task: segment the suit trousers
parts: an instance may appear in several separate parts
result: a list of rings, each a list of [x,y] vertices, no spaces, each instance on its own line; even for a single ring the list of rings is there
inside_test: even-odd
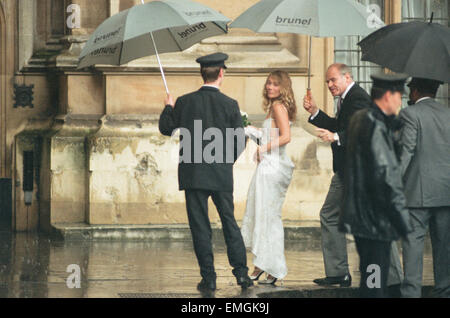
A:
[[[413,232],[409,233],[402,243],[404,270],[405,278],[401,288],[401,293],[402,297],[415,298],[420,298],[422,290],[423,259],[424,241],[429,227],[432,248],[433,264],[435,286],[433,292],[435,297],[441,297],[450,298],[450,207],[436,207],[432,208],[410,208],[410,214],[413,227]]]
[[[337,173],[332,177],[329,190],[322,208],[320,212],[321,232],[322,247],[325,270],[326,277],[336,277],[345,275],[349,273],[346,240],[346,234],[339,231],[338,226],[340,212],[340,208],[343,197],[343,189],[344,187],[342,178]]]
[[[389,274],[390,261],[390,257],[392,242],[372,240],[359,237],[355,237],[355,243],[360,259],[360,264],[359,268],[361,276],[360,285],[360,298],[384,298],[388,297],[387,282]]]
[[[342,178],[336,173],[332,178],[329,190],[324,204],[320,212],[321,230],[322,247],[325,270],[326,277],[333,277],[342,276],[349,273],[346,239],[346,235],[338,230],[338,225],[344,186]],[[400,260],[399,253],[395,242],[393,241],[390,256],[390,266],[388,280],[388,286],[402,284],[403,276]]]
[[[241,233],[234,216],[234,212],[233,193],[203,190],[185,190],[186,205],[193,242],[194,250],[199,264],[201,277],[206,280],[215,280],[216,278],[212,245],[212,232],[210,222],[208,215],[208,199],[210,195],[218,211],[222,224],[225,241],[227,248],[227,254],[230,264],[233,268],[233,273],[237,278],[248,274],[246,251]]]

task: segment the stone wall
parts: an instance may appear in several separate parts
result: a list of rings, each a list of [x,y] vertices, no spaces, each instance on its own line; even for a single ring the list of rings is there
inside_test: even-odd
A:
[[[2,39],[0,57],[8,63],[2,64],[2,113],[5,132],[2,136],[2,174],[13,179],[14,225],[15,230],[50,229],[53,224],[71,223],[100,224],[183,224],[187,222],[183,193],[178,191],[177,166],[178,140],[159,135],[157,121],[163,108],[164,90],[156,58],[152,56],[140,59],[123,66],[98,66],[83,70],[76,70],[78,56],[89,35],[105,18],[140,2],[132,0],[87,1],[81,0],[65,1],[65,5],[79,4],[83,13],[81,29],[69,29],[63,24],[68,15],[61,3],[49,0],[11,2],[0,0],[1,7],[6,13],[0,24],[0,33],[8,36]],[[313,127],[307,123],[307,114],[302,107],[302,100],[306,90],[308,45],[307,37],[298,35],[256,34],[247,30],[232,29],[229,34],[208,39],[183,52],[161,55],[171,93],[177,97],[199,88],[202,83],[196,58],[212,52],[223,51],[229,54],[228,68],[222,91],[237,100],[242,110],[250,114],[250,120],[259,125],[264,115],[262,108],[262,89],[268,73],[276,68],[288,71],[292,77],[299,111],[297,121],[292,129],[292,141],[287,150],[296,167],[284,206],[283,217],[285,221],[316,220],[331,178],[331,152],[328,146],[318,141]],[[314,57],[311,64],[311,83],[315,98],[326,112],[332,113],[333,101],[324,84],[325,70],[334,60],[332,39],[313,39]],[[256,165],[252,160],[256,145],[250,143],[235,167],[235,199],[237,220],[241,219],[244,213],[247,190]],[[36,155],[35,187],[31,206],[25,206],[22,185],[23,179],[23,151],[33,150]],[[220,0],[199,0],[203,3],[221,11],[232,19],[256,2],[252,0],[231,1],[226,7]],[[13,88],[13,84],[34,85],[34,108],[13,108]],[[213,222],[220,222],[211,202],[211,218]],[[16,30],[17,25],[26,26]]]

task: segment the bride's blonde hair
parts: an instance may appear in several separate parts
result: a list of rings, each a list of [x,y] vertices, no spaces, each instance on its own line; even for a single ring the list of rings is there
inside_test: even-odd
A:
[[[289,119],[292,123],[296,120],[297,108],[293,90],[292,87],[292,82],[288,73],[284,71],[278,70],[270,73],[267,79],[263,89],[263,97],[264,99],[263,104],[263,108],[266,113],[270,110],[272,106],[275,102],[279,102],[285,106],[288,112]],[[279,84],[280,88],[280,96],[277,98],[272,100],[268,97],[266,87],[267,81],[271,78]]]

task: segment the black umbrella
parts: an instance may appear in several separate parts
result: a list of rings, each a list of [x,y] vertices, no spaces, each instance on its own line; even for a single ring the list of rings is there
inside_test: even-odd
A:
[[[371,34],[358,43],[362,50],[362,60],[373,62],[396,72],[405,73],[414,77],[426,78],[450,83],[450,28],[439,24],[432,23],[432,17],[430,22],[412,22],[393,24],[384,27]]]

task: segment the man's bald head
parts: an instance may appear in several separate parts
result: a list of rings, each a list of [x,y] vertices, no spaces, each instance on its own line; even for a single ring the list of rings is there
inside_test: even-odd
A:
[[[341,96],[345,92],[347,88],[353,81],[352,69],[345,64],[339,63],[334,64],[330,65],[327,71],[326,78],[326,82],[328,87],[330,91],[333,96]]]

